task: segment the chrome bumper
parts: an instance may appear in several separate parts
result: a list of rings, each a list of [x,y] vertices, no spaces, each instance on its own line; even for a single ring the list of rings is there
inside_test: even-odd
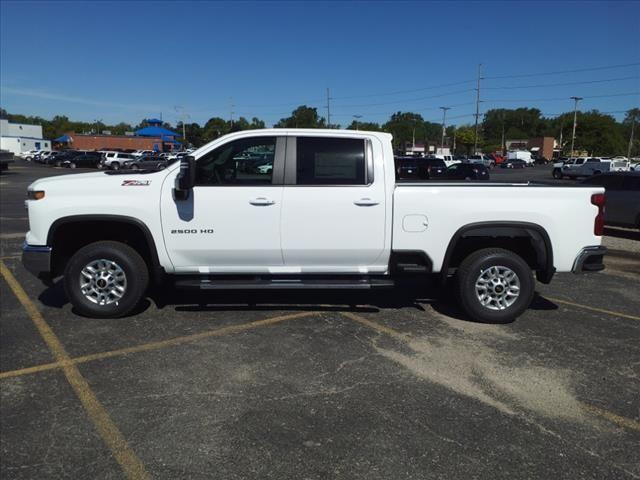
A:
[[[22,263],[27,270],[38,278],[42,278],[48,276],[51,271],[51,254],[52,248],[48,246],[35,246],[29,245],[25,242],[22,248]]]
[[[602,246],[592,246],[583,248],[576,258],[573,265],[572,270],[573,273],[587,273],[600,271],[604,269],[603,258],[607,251],[606,247]]]

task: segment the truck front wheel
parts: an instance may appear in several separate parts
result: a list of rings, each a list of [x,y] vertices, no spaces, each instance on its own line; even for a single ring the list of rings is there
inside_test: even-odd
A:
[[[463,261],[457,272],[457,292],[460,305],[466,314],[475,320],[490,323],[507,323],[513,321],[529,307],[534,295],[534,282],[531,269],[521,257],[508,250],[497,248],[488,248],[474,252]]]
[[[66,294],[70,302],[80,314],[90,317],[101,318],[114,318],[126,316],[138,305],[146,290],[149,279],[148,267],[137,251],[125,244],[113,241],[101,241],[87,245],[76,252],[67,263],[64,274],[64,285]]]

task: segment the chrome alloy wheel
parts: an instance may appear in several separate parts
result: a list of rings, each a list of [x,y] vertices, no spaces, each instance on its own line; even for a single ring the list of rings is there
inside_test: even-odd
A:
[[[100,305],[109,305],[117,302],[124,296],[127,286],[126,276],[124,270],[116,263],[110,260],[104,259],[93,260],[82,269],[80,276],[80,289],[85,298],[94,303]]]
[[[498,311],[507,309],[517,300],[520,294],[520,281],[516,273],[507,267],[501,266],[492,266],[481,271],[475,283],[475,289],[477,298],[483,306],[489,309]]]

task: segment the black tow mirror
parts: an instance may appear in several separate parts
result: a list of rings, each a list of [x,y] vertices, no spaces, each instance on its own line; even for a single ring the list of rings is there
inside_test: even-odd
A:
[[[195,184],[195,177],[196,171],[195,158],[192,156],[184,156],[180,162],[180,170],[175,180],[174,197],[175,200],[186,200],[189,196],[189,194]]]

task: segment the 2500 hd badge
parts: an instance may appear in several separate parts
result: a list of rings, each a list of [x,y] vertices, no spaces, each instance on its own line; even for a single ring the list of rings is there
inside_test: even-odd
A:
[[[212,234],[214,233],[214,229],[199,229],[201,230],[195,229],[173,229],[169,232],[172,234],[199,234],[197,233],[206,234]]]

